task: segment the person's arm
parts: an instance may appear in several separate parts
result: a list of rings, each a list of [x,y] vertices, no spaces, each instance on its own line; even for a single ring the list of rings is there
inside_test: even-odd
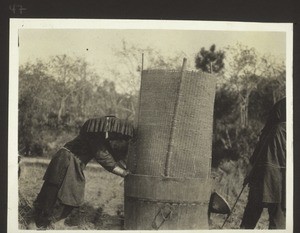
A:
[[[124,177],[128,175],[129,174],[131,173],[129,171],[124,169],[117,165],[112,171],[112,173],[113,173],[122,177]]]
[[[261,136],[259,141],[256,147],[250,160],[251,169],[249,169],[248,173],[245,179],[243,185],[247,185],[256,174],[258,164],[265,165],[272,164],[272,166],[279,168],[285,168],[285,163],[286,157],[285,159],[286,138],[286,134],[285,123],[282,123],[275,125],[269,129],[269,130],[265,135]],[[272,156],[268,156],[268,154],[272,154]]]
[[[108,171],[114,174],[124,177],[129,174],[129,171],[126,170],[120,167],[111,154],[106,150],[100,150],[96,153],[95,158],[95,160],[103,167]]]

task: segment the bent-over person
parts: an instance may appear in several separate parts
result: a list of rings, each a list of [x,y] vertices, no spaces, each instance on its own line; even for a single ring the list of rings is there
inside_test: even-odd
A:
[[[128,141],[133,135],[133,127],[129,122],[117,118],[113,116],[108,116],[87,120],[80,130],[79,135],[74,139],[66,143],[53,157],[43,177],[44,181],[43,185],[34,203],[35,213],[35,223],[38,228],[46,228],[55,223],[66,218],[71,212],[74,207],[78,207],[82,205],[84,201],[85,177],[83,172],[87,164],[90,160],[94,159],[103,167],[108,171],[117,175],[124,177],[129,173],[119,161],[124,160],[127,152],[128,145]]]
[[[271,110],[266,123],[261,133],[260,137],[250,161],[252,169],[244,181],[244,185],[249,184],[250,189],[249,190],[248,202],[245,209],[241,225],[241,228],[246,229],[254,229],[259,219],[264,208],[268,208],[269,220],[269,229],[285,229],[285,214],[286,208],[285,204],[286,194],[285,196],[286,190],[285,180],[286,174],[286,100],[284,97],[274,105]]]

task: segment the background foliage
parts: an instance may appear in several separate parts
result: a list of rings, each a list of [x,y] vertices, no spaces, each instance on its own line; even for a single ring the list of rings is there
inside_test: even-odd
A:
[[[145,54],[148,62],[147,69],[179,69],[184,53],[180,53],[173,57],[164,57],[158,52],[150,48],[142,49],[129,44],[124,41],[122,49],[114,52],[120,58],[117,67],[107,69],[115,79],[111,80],[94,72],[92,65],[87,63],[84,58],[59,55],[50,58],[46,61],[39,60],[21,66],[19,72],[19,154],[27,156],[50,156],[64,143],[75,135],[82,124],[87,118],[116,113],[117,117],[135,120],[138,102],[141,66],[141,53]],[[237,43],[235,46],[227,47],[224,51],[218,50],[214,44],[208,50],[200,47],[199,52],[195,51],[195,69],[200,69],[206,72],[214,72],[218,77],[218,81],[215,100],[214,117],[213,166],[217,167],[223,159],[235,160],[246,159],[250,156],[260,131],[270,108],[274,103],[285,95],[285,66],[283,61],[277,61],[274,57],[259,54],[255,49]]]

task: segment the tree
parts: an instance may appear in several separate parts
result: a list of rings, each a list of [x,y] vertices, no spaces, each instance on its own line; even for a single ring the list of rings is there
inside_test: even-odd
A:
[[[238,44],[237,45],[226,48],[226,59],[224,60],[226,67],[223,74],[222,79],[218,79],[218,83],[216,93],[214,115],[214,125],[213,160],[213,165],[217,166],[219,161],[225,158],[231,159],[248,158],[251,154],[258,137],[260,131],[265,121],[269,110],[274,103],[285,95],[285,71],[284,64],[274,59],[269,55],[260,55],[254,48],[250,48],[244,45]]]
[[[118,117],[133,120],[135,113],[135,106],[137,103],[137,97],[128,93],[120,93],[116,90],[117,82],[106,80],[93,71],[92,67],[82,58],[71,57],[64,55],[60,55],[51,58],[47,61],[39,61],[21,66],[19,71],[19,149],[20,153],[28,155],[34,155],[33,148],[39,155],[43,154],[39,148],[46,150],[49,144],[52,150],[59,141],[64,139],[60,136],[75,133],[87,118],[96,117],[109,114],[116,114]]]
[[[57,120],[59,124],[62,120],[67,111],[66,106],[71,103],[77,100],[76,106],[79,110],[81,117],[85,118],[85,94],[87,91],[86,89],[89,84],[88,80],[92,77],[94,77],[94,72],[90,69],[88,64],[85,59],[80,57],[74,58],[65,54],[52,57],[49,63],[49,70],[57,81],[56,94],[56,99],[57,107],[56,105]]]
[[[118,58],[116,64],[119,64],[107,70],[110,71],[112,77],[114,77],[115,83],[119,83],[118,84],[115,89],[120,93],[124,93],[123,99],[120,100],[119,105],[117,105],[117,109],[127,112],[129,118],[133,119],[136,114],[138,106],[139,91],[140,87],[141,73],[142,69],[155,69],[176,70],[180,70],[182,63],[182,59],[187,56],[184,52],[174,51],[173,55],[167,56],[162,55],[161,51],[158,51],[150,47],[142,48],[136,45],[131,44],[124,40],[122,42],[122,47],[119,49],[115,49],[114,55]],[[144,54],[144,62],[142,65],[142,54]]]
[[[207,50],[203,47],[201,49],[196,55],[195,58],[195,65],[196,69],[200,69],[204,72],[213,73],[220,73],[224,67],[225,52],[220,50],[216,52],[216,47],[214,43],[210,48],[211,49]]]
[[[52,106],[52,101],[54,94],[53,90],[55,85],[55,80],[50,76],[46,73],[48,72],[47,67],[42,61],[38,60],[35,64],[30,64],[28,63],[20,67],[19,74],[19,117],[18,121],[19,125],[18,131],[19,129],[19,151],[26,155],[35,154],[41,155],[42,151],[38,148],[37,143],[41,140],[40,131],[44,128],[48,113]],[[34,130],[37,129],[37,132]]]
[[[240,114],[240,126],[243,128],[247,127],[249,123],[249,104],[250,98],[252,94],[261,84],[265,79],[269,86],[273,81],[277,82],[277,87],[274,86],[274,94],[277,88],[281,88],[285,86],[282,78],[285,79],[283,73],[284,73],[283,69],[282,64],[278,63],[274,60],[272,60],[270,56],[268,57],[260,55],[255,49],[241,44],[237,44],[234,46],[229,46],[226,50],[228,67],[225,71],[226,81],[229,83],[232,90],[234,92],[238,95],[238,102]],[[275,81],[276,79],[281,81]],[[274,67],[271,69],[269,68]]]
[[[119,49],[115,49],[114,54],[118,59],[117,62],[118,66],[110,69],[111,72],[115,79],[120,80],[119,84],[122,84],[122,92],[126,92],[131,94],[139,92],[142,67],[142,54],[144,54],[144,60],[143,69],[157,69],[176,70],[180,70],[182,63],[182,59],[187,56],[184,52],[180,51],[174,51],[173,55],[166,56],[162,55],[161,51],[156,50],[150,47],[142,48],[136,45],[131,44],[124,40],[122,42],[122,47]]]

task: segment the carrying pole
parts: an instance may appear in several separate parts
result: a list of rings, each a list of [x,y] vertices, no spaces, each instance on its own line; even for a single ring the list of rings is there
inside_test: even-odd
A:
[[[142,53],[142,62],[141,73],[143,71],[144,65],[144,53]]]
[[[227,221],[231,215],[240,197],[243,191],[246,186],[247,185],[243,185],[243,187],[238,196],[230,212],[227,216],[222,226],[221,225],[221,229],[222,229]]]
[[[143,73],[144,65],[144,53],[142,53],[142,57],[141,68],[141,78],[140,83],[139,98],[139,103],[141,100],[141,85]],[[137,126],[139,125],[140,110],[140,107],[138,107],[138,118],[136,127]]]
[[[174,142],[175,128],[177,127],[177,123],[178,107],[180,101],[182,89],[182,82],[184,74],[185,69],[186,71],[186,66],[187,60],[188,59],[184,58],[181,70],[180,79],[179,77],[178,94],[177,99],[175,103],[174,110],[174,114],[173,116],[171,129],[170,136],[167,153],[166,158],[164,174],[167,177],[169,177],[170,169],[170,164],[173,152]]]
[[[141,87],[142,83],[144,67],[144,53],[142,53],[141,69],[140,78],[141,76],[140,80],[140,84],[138,101],[139,103],[141,102],[141,93],[142,85]],[[138,103],[137,110],[137,117],[133,118],[135,119],[134,121],[136,129],[137,127],[137,131],[138,133],[138,129],[140,118],[140,111],[141,107],[140,104],[139,104]],[[135,166],[133,167],[133,171],[130,171],[134,173],[135,173],[136,169],[137,163],[138,158],[136,158]],[[136,140],[136,136],[135,139],[133,140]]]
[[[235,203],[234,204],[230,212],[226,218],[221,228],[222,229],[230,216],[232,213],[234,209],[236,204],[240,197],[245,187],[246,187],[248,183],[249,182],[245,183],[245,180],[243,186],[243,187],[238,196]],[[246,177],[249,181],[249,176],[250,178],[253,172],[254,168],[258,162],[259,160],[258,158],[254,163],[250,172],[249,173]],[[256,149],[253,153],[253,154],[256,153]],[[260,153],[259,151],[258,153]]]

